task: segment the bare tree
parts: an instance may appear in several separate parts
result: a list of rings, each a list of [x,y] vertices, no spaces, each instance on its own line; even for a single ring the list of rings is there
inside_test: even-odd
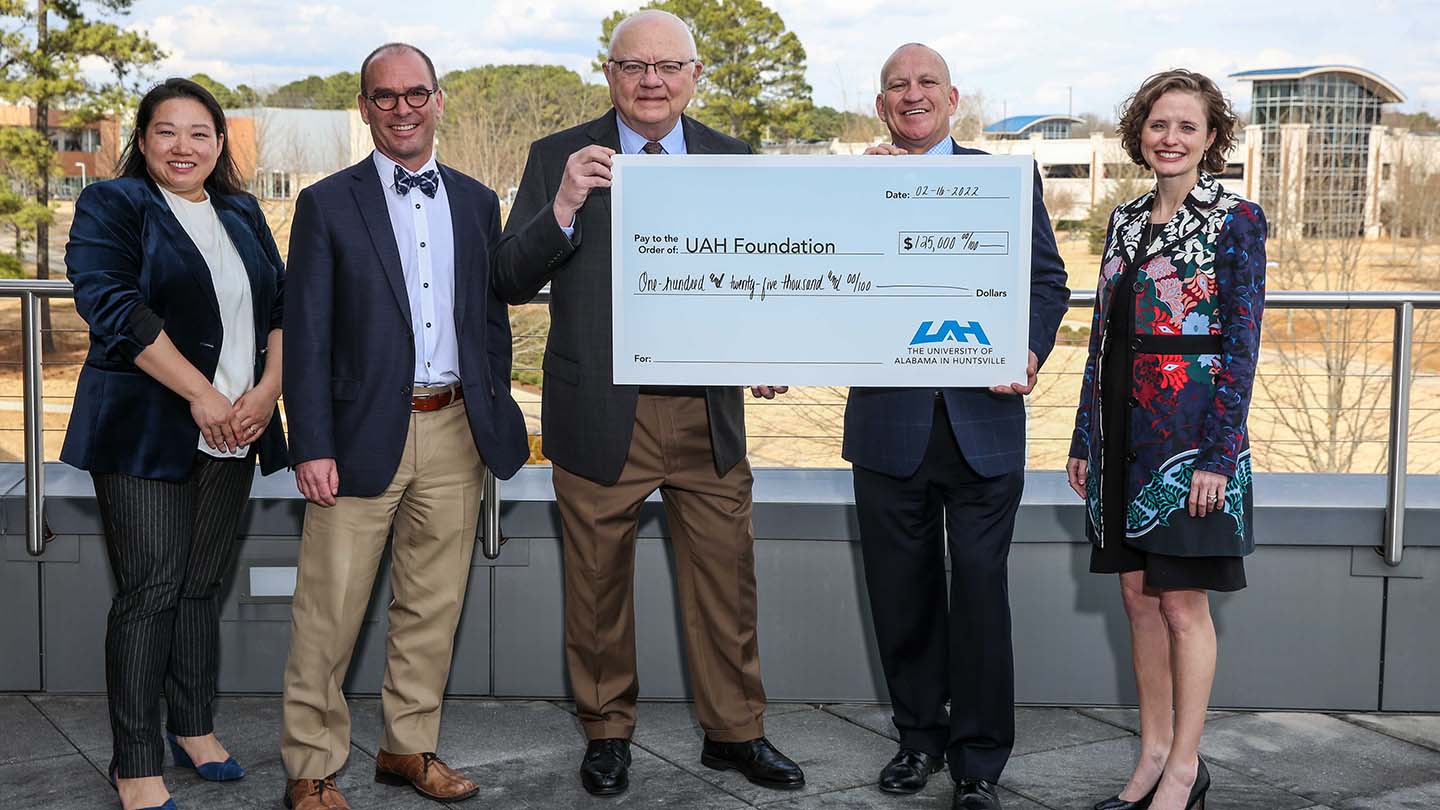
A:
[[[249,118],[253,129],[253,143],[242,144],[240,138],[234,138],[235,156],[253,193],[259,200],[268,225],[282,251],[286,248],[294,212],[294,199],[304,187],[351,161],[349,121],[341,125],[332,124],[327,132],[286,117],[303,112],[257,107],[246,111],[244,117]]]
[[[952,136],[959,141],[972,141],[980,139],[986,125],[986,100],[984,94],[979,90],[960,94],[955,115],[952,120]]]
[[[1386,468],[1392,369],[1393,316],[1387,311],[1327,309],[1272,309],[1266,314],[1264,348],[1257,388],[1265,400],[1252,422],[1269,426],[1258,438],[1273,445],[1265,460],[1271,469],[1319,472],[1380,472]],[[1387,277],[1379,260],[1384,245],[1364,238],[1358,224],[1335,225],[1353,220],[1353,200],[1328,201],[1312,197],[1302,205],[1272,204],[1267,254],[1272,263],[1266,276],[1269,290],[1323,290],[1349,292],[1381,288],[1413,287],[1408,278]],[[1403,263],[1414,273],[1440,241],[1440,174],[1423,167],[1408,167],[1398,195],[1401,205],[1393,209],[1391,227],[1409,234]],[[1417,318],[1411,379],[1412,390],[1423,371],[1434,369],[1440,359],[1440,347],[1429,338],[1440,333],[1435,318]],[[1413,441],[1436,435],[1435,391],[1417,398],[1417,408],[1408,428]],[[1435,469],[1437,461],[1412,454],[1418,464]]]
[[[1382,223],[1390,238],[1392,262],[1411,269],[1417,281],[1427,288],[1435,289],[1440,278],[1440,269],[1434,266],[1435,258],[1427,249],[1440,243],[1440,151],[1416,149],[1405,150],[1402,160],[1392,166],[1394,177],[1393,196],[1382,205]]]
[[[1139,197],[1153,185],[1153,178],[1148,169],[1136,164],[1116,146],[1102,165],[1101,190],[1092,206],[1084,224],[1091,254],[1098,255],[1102,252],[1110,217],[1115,208]]]
[[[585,85],[575,73],[552,66],[491,66],[446,76],[447,108],[440,135],[440,148],[446,162],[493,187],[502,198],[519,183],[532,141],[550,133],[588,120],[603,112],[609,101],[603,86]]]
[[[1081,113],[1077,116],[1082,119],[1082,123],[1072,126],[1071,133],[1072,138],[1087,138],[1093,133],[1100,133],[1107,137],[1115,137],[1117,130],[1117,123],[1110,118],[1103,117],[1094,113]]]
[[[1074,208],[1078,201],[1078,196],[1073,189],[1054,183],[1046,183],[1043,188],[1043,204],[1052,221],[1068,218],[1068,213]]]

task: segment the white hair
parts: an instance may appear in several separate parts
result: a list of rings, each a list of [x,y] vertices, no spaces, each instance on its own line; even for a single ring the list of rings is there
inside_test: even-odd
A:
[[[657,9],[644,9],[631,14],[619,22],[613,30],[607,48],[607,53],[612,59],[615,54],[615,46],[620,40],[623,32],[634,23],[665,20],[672,23],[684,32],[689,51],[688,58],[698,59],[698,50],[694,36],[688,24],[681,18],[669,12]]]

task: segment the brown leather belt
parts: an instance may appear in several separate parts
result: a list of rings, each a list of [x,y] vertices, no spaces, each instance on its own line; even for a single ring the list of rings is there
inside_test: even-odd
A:
[[[463,390],[457,383],[428,394],[412,396],[412,412],[430,412],[444,408],[456,401],[463,400]],[[417,388],[416,390],[426,390]]]

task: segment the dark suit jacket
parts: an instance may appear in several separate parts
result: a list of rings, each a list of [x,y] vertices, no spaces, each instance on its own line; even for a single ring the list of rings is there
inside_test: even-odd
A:
[[[934,410],[934,388],[851,388],[847,401],[842,456],[855,465],[896,477],[909,477],[919,468],[930,435]],[[995,394],[984,388],[945,388],[942,392],[953,432],[966,461],[981,476],[992,477],[1023,469],[1025,456],[1025,414],[1022,396]],[[1037,172],[1034,185],[1032,228],[1029,346],[1043,365],[1054,344],[1055,336],[1070,299],[1064,267],[1043,201],[1041,180]],[[956,154],[986,154],[955,145]]]
[[[334,458],[338,466],[340,495],[368,497],[380,494],[395,476],[406,440],[415,370],[414,334],[400,256],[374,161],[368,156],[358,164],[324,179],[299,194],[291,232],[285,325],[284,393],[294,462]],[[443,165],[439,168],[450,205],[455,245],[454,307],[462,388],[472,436],[484,462],[499,478],[509,478],[529,458],[523,417],[510,393],[511,335],[506,307],[491,293],[488,256],[499,236],[497,195],[480,183]]]
[[[519,189],[496,254],[495,286],[503,299],[517,305],[531,300],[546,283],[550,283],[550,330],[543,362],[542,434],[544,455],[570,472],[607,484],[615,482],[623,469],[631,441],[639,388],[613,385],[612,343],[610,190],[593,190],[577,215],[573,241],[564,235],[552,211],[567,158],[592,143],[620,150],[616,113],[613,109],[594,121],[546,137],[533,144]],[[742,390],[736,387],[713,387],[705,389],[715,467],[721,476],[746,455]],[[688,154],[735,154],[751,152],[747,145],[685,117],[681,118]]]
[[[164,331],[185,358],[213,382],[224,334],[209,267],[151,179],[121,178],[89,185],[78,198],[66,254],[67,276],[73,284],[77,311],[90,327],[90,347],[80,374],[60,460],[95,473],[117,473],[169,481],[186,480],[192,467],[200,436],[186,400],[138,368],[133,360]],[[211,193],[212,204],[249,275],[256,338],[255,379],[264,374],[267,333],[281,325],[283,264],[256,200],[248,194],[229,196]],[[255,444],[263,472],[268,474],[287,465],[286,445],[278,411]]]

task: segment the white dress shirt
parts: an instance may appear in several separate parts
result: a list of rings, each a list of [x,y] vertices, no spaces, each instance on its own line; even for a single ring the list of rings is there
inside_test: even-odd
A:
[[[427,197],[417,186],[404,195],[397,192],[394,182],[395,162],[376,150],[372,154],[379,176],[402,266],[414,336],[415,360],[414,382],[416,386],[448,385],[459,381],[458,341],[454,316],[454,289],[455,265],[454,235],[449,203],[444,182],[438,180],[435,198]],[[433,157],[416,174],[438,169]]]
[[[253,305],[249,277],[243,262],[208,198],[194,203],[161,187],[161,194],[206,263],[215,292],[221,319],[222,337],[213,386],[232,403],[253,387],[256,346]],[[248,446],[226,452],[209,447],[202,434],[198,441],[198,449],[217,458],[243,457],[249,450]]]

